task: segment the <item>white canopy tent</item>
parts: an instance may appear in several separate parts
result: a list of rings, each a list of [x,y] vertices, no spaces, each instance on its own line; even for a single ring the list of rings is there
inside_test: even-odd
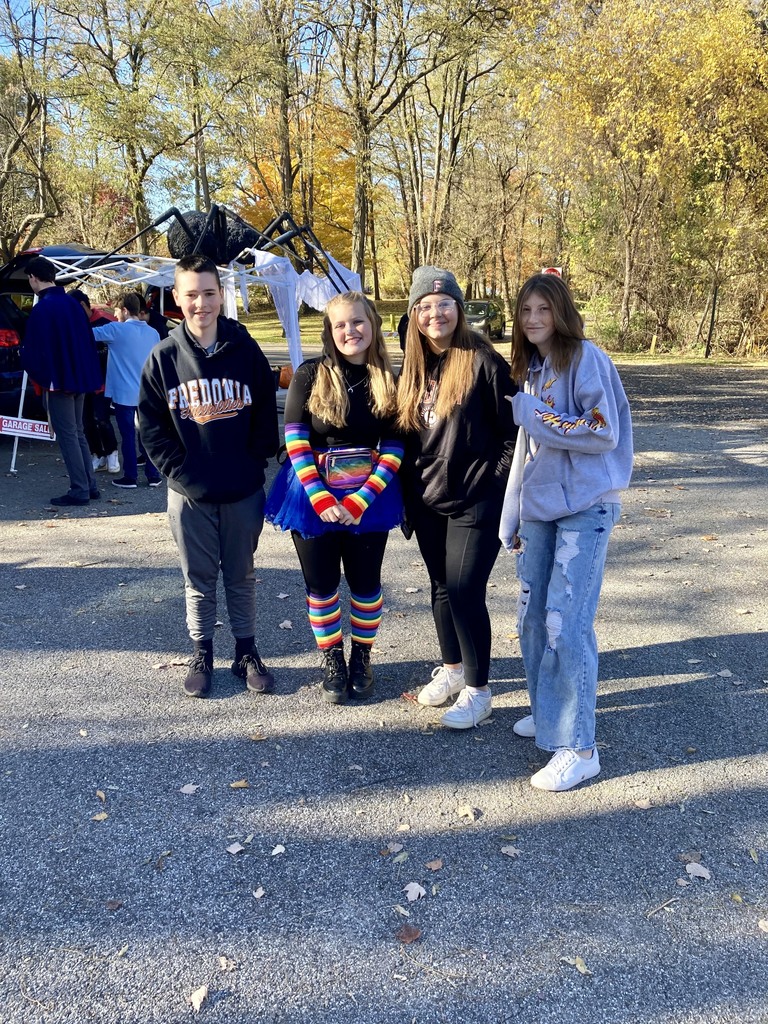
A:
[[[236,295],[239,289],[244,310],[248,311],[248,285],[262,285],[269,290],[286,337],[291,362],[294,369],[303,361],[298,313],[299,305],[303,302],[321,311],[337,291],[331,279],[306,272],[299,276],[288,258],[256,249],[246,249],[227,267],[218,267],[225,294],[225,315],[238,319]],[[156,286],[162,289],[172,287],[177,260],[165,257],[131,254],[94,266],[92,256],[75,257],[47,257],[57,268],[57,277],[66,278],[69,282],[96,287],[119,287]],[[360,289],[360,277],[328,256],[339,281],[348,289]],[[246,257],[254,266],[245,265]]]

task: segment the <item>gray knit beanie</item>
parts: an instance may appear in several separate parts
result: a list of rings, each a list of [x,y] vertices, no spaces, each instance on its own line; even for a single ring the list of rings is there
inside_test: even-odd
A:
[[[412,312],[413,307],[420,299],[429,294],[446,294],[455,299],[463,309],[464,303],[464,295],[454,276],[450,271],[432,266],[421,266],[414,271],[408,302],[408,315]]]

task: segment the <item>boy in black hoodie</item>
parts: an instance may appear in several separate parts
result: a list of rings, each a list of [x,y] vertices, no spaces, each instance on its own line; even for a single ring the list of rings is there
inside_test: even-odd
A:
[[[176,264],[174,294],[185,320],[152,350],[143,370],[138,409],[141,440],[152,463],[168,480],[168,519],[179,551],[185,582],[187,624],[195,651],[183,687],[190,697],[206,697],[210,691],[213,668],[213,637],[216,618],[216,591],[219,569],[223,576],[229,620],[237,644],[231,670],[255,693],[271,692],[275,682],[260,657],[254,641],[255,617],[254,555],[263,524],[265,466],[279,446],[274,381],[267,359],[242,325],[221,315],[223,293],[216,264],[200,254],[183,258]]]

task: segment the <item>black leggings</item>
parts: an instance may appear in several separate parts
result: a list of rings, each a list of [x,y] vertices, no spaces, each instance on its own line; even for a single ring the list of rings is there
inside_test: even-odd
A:
[[[432,607],[442,658],[446,664],[463,663],[467,685],[480,687],[487,684],[490,666],[491,628],[486,602],[487,583],[500,547],[498,535],[503,496],[495,495],[480,501],[464,512],[451,515],[440,515],[422,504],[408,512],[430,577]]]
[[[348,587],[354,595],[368,595],[376,593],[381,586],[381,568],[388,536],[386,532],[357,533],[334,531],[315,538],[305,538],[293,530],[292,537],[299,559],[307,590],[317,595],[330,595],[339,588],[342,563]]]

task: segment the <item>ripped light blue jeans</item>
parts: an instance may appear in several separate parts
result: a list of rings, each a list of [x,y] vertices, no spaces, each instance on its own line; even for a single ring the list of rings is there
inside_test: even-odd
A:
[[[620,504],[602,502],[579,513],[550,522],[522,521],[517,532],[522,546],[516,563],[521,592],[518,601],[518,628],[538,748],[549,751],[565,748],[585,751],[594,748],[598,665],[597,643],[594,626],[610,534],[620,515]]]

